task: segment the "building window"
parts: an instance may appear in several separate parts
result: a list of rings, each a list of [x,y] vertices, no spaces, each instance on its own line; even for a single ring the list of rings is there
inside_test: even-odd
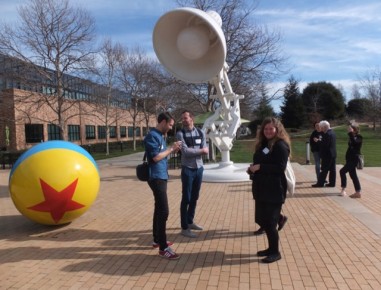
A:
[[[133,136],[133,127],[129,126],[128,129],[128,137],[132,138]]]
[[[98,139],[106,139],[106,126],[99,126],[97,127],[98,131]]]
[[[116,132],[116,126],[109,126],[109,134],[110,138],[115,138],[117,137]]]
[[[148,131],[147,132],[147,128],[145,127],[143,127],[143,136],[146,136]]]
[[[136,129],[136,137],[140,137],[141,135],[141,129],[142,128],[138,127]]]
[[[96,135],[95,137],[95,126],[93,125],[87,125],[85,126],[86,134],[86,139],[95,139]]]
[[[38,143],[44,141],[43,130],[43,124],[25,124],[25,131],[26,143]]]
[[[48,140],[60,140],[60,129],[58,125],[52,124],[48,124]]]
[[[69,141],[73,141],[80,140],[80,126],[78,125],[68,125],[68,139]]]
[[[126,126],[120,126],[120,137],[122,138],[127,136],[126,130]]]

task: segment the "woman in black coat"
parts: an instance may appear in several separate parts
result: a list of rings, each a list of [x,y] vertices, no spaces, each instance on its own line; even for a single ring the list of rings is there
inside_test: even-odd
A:
[[[277,227],[281,216],[282,206],[286,199],[287,183],[285,175],[285,171],[290,153],[290,139],[281,122],[277,119],[272,117],[267,117],[263,122],[260,129],[257,134],[255,150],[253,158],[253,162],[247,170],[250,175],[253,182],[253,196],[255,200],[255,212],[256,221],[265,231],[268,241],[268,249],[256,252],[258,256],[265,257],[261,262],[268,263],[272,263],[282,258],[279,249],[279,235]]]
[[[362,137],[359,133],[359,127],[356,125],[350,125],[348,128],[348,137],[349,135],[348,147],[345,158],[346,162],[344,166],[340,169],[341,185],[341,193],[342,197],[347,195],[345,190],[347,185],[347,181],[346,174],[348,171],[352,180],[355,189],[355,193],[349,196],[352,198],[361,198],[361,186],[357,175],[356,168],[359,159],[359,155],[361,154],[362,141]]]

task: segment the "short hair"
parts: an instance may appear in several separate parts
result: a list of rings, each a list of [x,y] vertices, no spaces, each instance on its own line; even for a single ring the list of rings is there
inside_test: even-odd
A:
[[[194,115],[192,111],[188,110],[184,110],[181,114],[182,115],[186,113],[190,113],[189,114],[192,119],[194,118]]]
[[[319,124],[321,128],[330,129],[330,123],[328,121],[324,120],[319,123]]]
[[[175,120],[173,116],[168,112],[163,112],[159,114],[157,119],[158,123],[161,123],[164,119],[167,123],[171,120]]]

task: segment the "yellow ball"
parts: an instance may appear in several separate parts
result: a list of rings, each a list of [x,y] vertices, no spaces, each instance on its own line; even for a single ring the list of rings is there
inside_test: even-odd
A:
[[[80,216],[88,210],[95,200],[100,186],[100,179],[97,164],[88,152],[81,147],[72,143],[64,141],[48,141],[37,145],[25,152],[17,161],[10,172],[9,183],[9,190],[14,204],[21,214],[38,223],[49,225],[56,225],[69,223]]]

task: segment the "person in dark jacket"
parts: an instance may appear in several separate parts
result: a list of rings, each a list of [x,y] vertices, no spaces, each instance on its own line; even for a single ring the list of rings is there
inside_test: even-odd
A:
[[[348,137],[349,135],[348,148],[345,157],[346,162],[344,166],[340,169],[341,185],[341,193],[342,197],[347,195],[345,190],[347,185],[347,181],[346,174],[348,171],[352,180],[355,189],[355,193],[349,196],[352,198],[361,198],[361,186],[357,175],[356,168],[358,161],[359,156],[361,153],[362,141],[362,137],[359,133],[359,126],[351,124],[348,128]]]
[[[336,150],[336,136],[334,132],[330,127],[330,123],[324,120],[319,123],[321,129],[323,133],[322,141],[320,145],[321,170],[317,183],[312,185],[312,187],[335,187],[336,181],[336,159],[337,155]],[[329,172],[329,183],[325,185],[325,180]]]
[[[322,141],[322,137],[323,133],[321,131],[320,127],[319,122],[315,122],[314,125],[315,130],[311,133],[309,142],[310,144],[311,151],[313,155],[315,165],[316,179],[318,181],[320,170],[320,144]]]
[[[279,235],[277,226],[281,216],[282,205],[285,202],[287,190],[287,183],[285,171],[290,153],[290,139],[281,122],[277,118],[269,117],[263,121],[260,129],[257,133],[255,151],[253,157],[253,164],[250,165],[247,170],[253,182],[252,184],[253,196],[255,200],[256,221],[265,231],[268,242],[268,248],[257,252],[257,256],[261,257],[265,257],[262,262],[267,263],[271,263],[281,259],[281,255],[279,249]]]

